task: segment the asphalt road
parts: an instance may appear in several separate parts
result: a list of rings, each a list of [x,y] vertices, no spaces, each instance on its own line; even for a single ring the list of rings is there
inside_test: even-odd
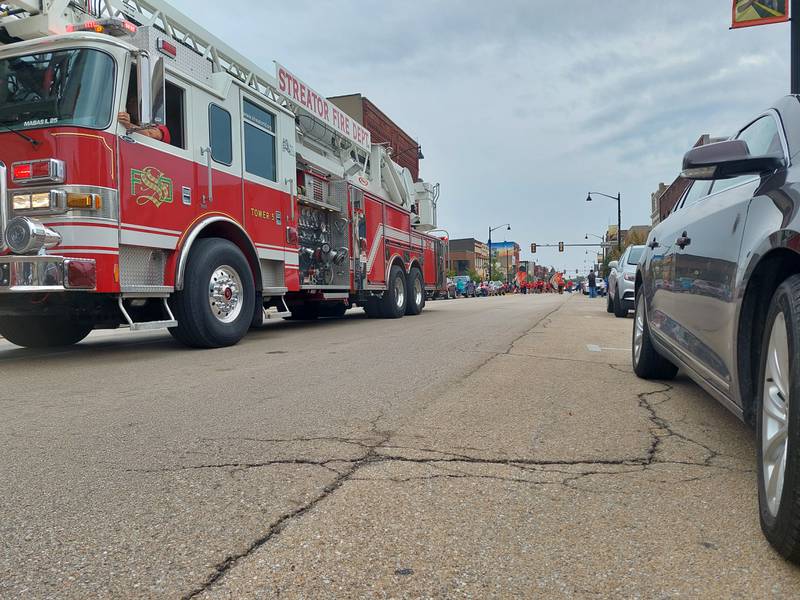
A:
[[[0,598],[358,598],[619,597],[788,598],[800,596],[800,571],[775,555],[761,536],[757,522],[753,439],[748,429],[684,377],[668,384],[636,380],[629,369],[630,319],[620,320],[605,312],[603,299],[549,295],[468,299],[430,303],[424,314],[395,321],[368,320],[356,309],[341,320],[310,323],[277,322],[251,334],[235,348],[190,352],[161,333],[98,332],[71,350],[25,351],[0,341]]]

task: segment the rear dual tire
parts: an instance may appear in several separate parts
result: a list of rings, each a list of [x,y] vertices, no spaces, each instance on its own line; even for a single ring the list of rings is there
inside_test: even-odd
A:
[[[406,279],[402,268],[397,265],[393,265],[390,270],[387,288],[379,302],[380,313],[383,318],[388,318],[393,319],[402,317],[406,312],[408,297]]]
[[[424,308],[426,301],[426,294],[422,274],[418,269],[414,268],[409,272],[406,282],[407,290],[407,301],[405,310],[405,314],[411,316],[415,316],[420,314]]]

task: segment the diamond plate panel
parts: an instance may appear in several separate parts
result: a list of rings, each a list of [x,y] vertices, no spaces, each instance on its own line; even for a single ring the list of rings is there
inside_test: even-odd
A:
[[[284,287],[284,263],[280,261],[261,259],[260,263],[262,278],[262,284],[264,288],[271,288]]]
[[[144,247],[121,245],[119,254],[121,286],[164,286],[164,272],[166,261],[166,253],[162,250]]]

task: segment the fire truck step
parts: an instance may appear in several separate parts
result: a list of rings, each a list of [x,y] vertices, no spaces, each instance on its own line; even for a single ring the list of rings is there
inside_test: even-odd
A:
[[[153,330],[176,327],[178,323],[171,311],[166,298],[162,298],[163,305],[165,313],[169,318],[165,320],[142,322],[134,322],[123,304],[123,298],[119,296],[118,301],[119,307],[131,331],[142,331]]]

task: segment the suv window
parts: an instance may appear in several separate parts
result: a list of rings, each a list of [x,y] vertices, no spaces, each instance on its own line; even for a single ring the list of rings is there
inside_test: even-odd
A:
[[[774,153],[783,153],[780,135],[776,119],[770,115],[765,115],[741,130],[735,139],[746,141],[751,155],[756,156]],[[711,189],[716,193],[758,178],[758,175],[744,175],[730,179],[715,180]]]
[[[638,264],[640,258],[644,250],[644,247],[639,247],[635,248],[631,248],[628,255],[627,260],[627,264],[634,265]]]
[[[680,204],[681,207],[688,206],[694,203],[701,198],[702,198],[709,194],[712,181],[696,180],[692,184],[686,193],[683,200]]]
[[[746,141],[751,155],[758,156],[773,153],[782,153],[782,147],[777,123],[774,117],[770,115],[765,115],[755,121],[744,129],[737,135],[736,139]]]

